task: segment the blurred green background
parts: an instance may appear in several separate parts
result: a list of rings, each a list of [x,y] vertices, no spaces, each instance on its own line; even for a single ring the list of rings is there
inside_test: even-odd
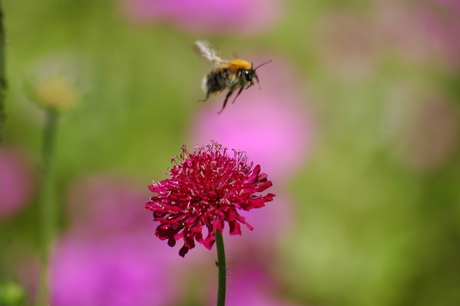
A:
[[[138,23],[124,15],[122,1],[2,0],[7,44],[6,57],[8,84],[4,146],[19,148],[32,164],[37,178],[42,138],[43,110],[32,102],[30,91],[39,85],[44,66],[70,65],[70,89],[76,97],[76,105],[61,113],[57,138],[55,160],[57,200],[62,202],[70,186],[79,178],[98,173],[123,173],[143,188],[153,179],[160,180],[182,143],[192,147],[189,131],[191,123],[204,106],[195,101],[202,98],[200,80],[210,67],[190,48],[195,40],[206,38],[225,52],[275,54],[288,64],[299,86],[292,94],[300,97],[314,123],[314,134],[307,158],[298,161],[300,170],[283,179],[281,192],[291,198],[293,214],[288,235],[277,243],[271,272],[275,277],[278,294],[294,305],[460,305],[460,156],[459,152],[460,50],[460,4],[456,1],[287,1],[277,3],[281,15],[268,25],[247,33],[235,14],[235,20],[243,29],[230,26],[216,31],[189,29],[167,18]],[[0,296],[16,290],[23,291],[25,303],[31,303],[32,294],[17,273],[18,258],[32,260],[38,253],[39,243],[37,193],[35,189],[22,208],[12,215],[0,220]],[[70,218],[63,208],[59,213],[59,229],[65,232]],[[206,102],[217,112],[223,96]],[[253,15],[262,14],[264,3],[256,1],[262,12],[247,4]],[[263,90],[263,75],[271,73],[268,65],[259,71]],[[244,108],[244,101],[240,101],[230,108]],[[151,196],[145,187],[145,199]],[[281,82],[279,91],[287,90]],[[29,277],[36,280],[36,272]]]

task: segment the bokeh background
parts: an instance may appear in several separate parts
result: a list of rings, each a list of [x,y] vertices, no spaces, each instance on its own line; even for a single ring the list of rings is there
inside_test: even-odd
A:
[[[153,180],[163,180],[172,155],[178,154],[183,143],[190,148],[214,140],[244,152],[268,174],[277,197],[264,208],[245,215],[255,230],[243,230],[243,236],[225,236],[229,260],[228,305],[460,305],[460,118],[460,4],[459,0],[374,1],[181,0],[78,0],[3,0],[7,48],[7,71],[8,83],[5,132],[0,154],[0,305],[28,305],[34,302],[37,292],[40,233],[38,198],[44,111],[38,104],[44,100],[62,103],[54,155],[59,233],[52,252],[50,282],[53,305],[213,305],[217,280],[214,253],[199,245],[183,258],[178,256],[179,245],[172,249],[154,236],[156,225],[143,205],[152,196],[147,187]],[[202,103],[201,79],[212,67],[191,49],[195,39],[209,39],[227,58],[240,57],[258,64],[270,59],[274,61],[258,70],[262,90],[254,86],[218,115],[225,95],[219,95]]]

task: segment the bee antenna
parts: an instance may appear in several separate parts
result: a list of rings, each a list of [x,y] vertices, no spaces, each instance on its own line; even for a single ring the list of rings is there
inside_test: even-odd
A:
[[[254,71],[261,67],[262,66],[263,66],[273,61],[271,60],[269,60],[261,64],[252,70],[254,70]]]

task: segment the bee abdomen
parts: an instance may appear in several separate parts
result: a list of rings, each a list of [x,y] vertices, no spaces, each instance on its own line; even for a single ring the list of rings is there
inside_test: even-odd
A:
[[[227,87],[228,71],[227,69],[221,69],[223,70],[219,70],[211,71],[206,77],[206,92],[208,95],[214,93],[219,92],[223,90]]]

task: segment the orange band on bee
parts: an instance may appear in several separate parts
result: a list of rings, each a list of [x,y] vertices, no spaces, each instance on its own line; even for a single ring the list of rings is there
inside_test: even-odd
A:
[[[240,69],[251,70],[252,68],[252,63],[250,63],[247,61],[240,59],[234,59],[229,62],[230,69]]]

